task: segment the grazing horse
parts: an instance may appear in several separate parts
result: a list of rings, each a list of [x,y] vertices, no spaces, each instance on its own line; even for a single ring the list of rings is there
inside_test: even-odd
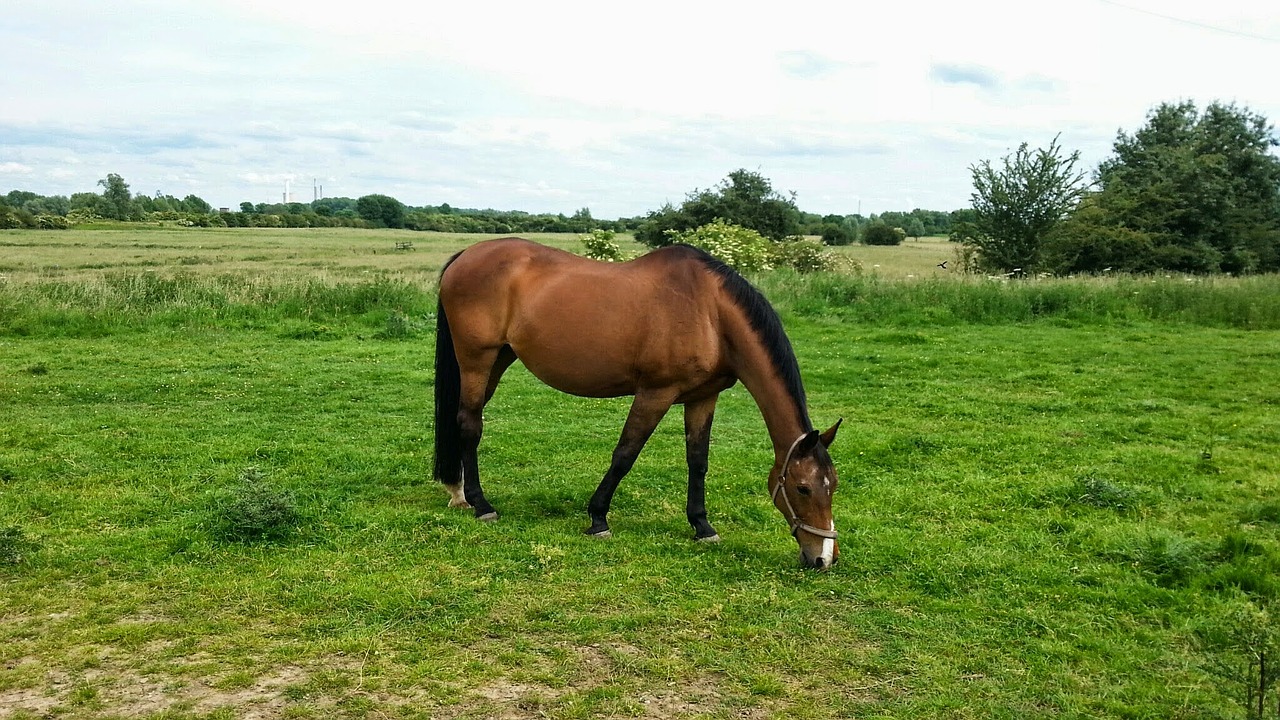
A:
[[[827,449],[834,439],[840,422],[821,434],[811,425],[796,357],[775,311],[758,291],[727,265],[701,250],[681,245],[663,248],[626,263],[599,262],[515,237],[480,242],[451,257],[440,276],[435,367],[435,475],[451,494],[450,507],[472,507],[478,520],[495,520],[498,515],[482,491],[476,456],[482,433],[482,411],[508,367],[518,358],[534,376],[559,391],[587,397],[635,396],[610,464],[587,507],[591,522],[586,534],[609,537],[607,515],[615,490],[670,406],[683,403],[688,471],[687,517],[699,541],[720,539],[706,516],[705,489],[710,431],[718,394],[740,380],[760,408],[776,455],[767,483],[774,503],[787,520],[799,546],[803,565],[827,569],[839,559],[831,504],[839,480]]]

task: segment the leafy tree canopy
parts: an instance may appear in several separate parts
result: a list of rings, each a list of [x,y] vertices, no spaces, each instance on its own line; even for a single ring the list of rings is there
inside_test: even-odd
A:
[[[668,231],[683,232],[721,220],[733,225],[754,230],[768,239],[779,240],[798,233],[800,229],[800,214],[793,194],[785,196],[775,191],[769,180],[758,173],[740,169],[733,172],[713,190],[696,190],[688,194],[679,210],[667,204],[660,211],[651,212],[636,233],[637,240],[654,247],[670,244],[672,235]]]
[[[364,195],[356,201],[355,210],[360,217],[379,227],[396,228],[403,228],[405,224],[405,206],[398,200],[389,196],[380,194]]]
[[[1161,104],[1148,115],[1147,124],[1132,135],[1119,131],[1111,156],[1101,164],[1096,175],[1099,188],[1092,225],[1136,231],[1146,254],[1136,259],[1148,268],[1195,272],[1280,270],[1280,159],[1271,152],[1280,142],[1265,117],[1231,104],[1212,103],[1201,113],[1191,101]]]
[[[1029,273],[1040,269],[1043,246],[1052,231],[1073,209],[1084,193],[1084,173],[1075,169],[1080,154],[1077,150],[1064,158],[1056,136],[1048,148],[1032,150],[1024,142],[1014,154],[1006,156],[998,167],[987,160],[971,167],[974,189],[971,197],[974,212],[973,233],[968,242],[978,250],[978,263],[986,270]]]

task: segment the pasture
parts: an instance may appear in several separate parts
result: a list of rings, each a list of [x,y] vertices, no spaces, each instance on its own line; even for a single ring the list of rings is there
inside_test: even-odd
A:
[[[1280,594],[1280,279],[1137,278],[1003,282],[941,276],[947,243],[927,240],[894,248],[851,248],[865,268],[863,277],[765,275],[755,279],[777,305],[800,360],[815,424],[846,420],[832,452],[842,481],[835,503],[842,562],[828,573],[801,570],[785,524],[763,489],[772,454],[757,408],[740,386],[723,394],[713,433],[706,505],[723,542],[695,545],[684,517],[685,453],[679,412],[665,419],[614,498],[611,540],[585,538],[585,504],[606,466],[629,402],[560,396],[513,366],[486,413],[485,490],[503,517],[492,526],[445,506],[447,495],[429,479],[434,283],[441,262],[477,237],[382,231],[135,229],[0,233],[0,705],[0,718],[586,718],[1243,717],[1243,690],[1224,668],[1239,658],[1211,642],[1240,607],[1264,608]],[[254,541],[227,536],[224,516],[246,478],[259,478],[294,500],[292,532]],[[572,236],[534,237],[577,250]]]

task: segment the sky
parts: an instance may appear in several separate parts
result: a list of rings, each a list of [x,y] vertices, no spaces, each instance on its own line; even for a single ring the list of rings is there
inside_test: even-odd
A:
[[[1160,102],[1235,103],[1280,123],[1280,4],[1272,0],[1016,0],[746,3],[695,0],[487,2],[184,0],[7,0],[0,10],[0,193],[20,188],[46,195],[98,191],[97,180],[116,172],[139,194],[198,195],[218,208],[281,200],[288,181],[294,200],[385,193],[409,204],[572,214],[585,207],[598,219],[638,216],[715,185],[739,167],[760,173],[807,212],[843,214],[968,207],[972,190],[971,165],[1003,158],[1023,143],[1046,148],[1054,138],[1089,171],[1109,154],[1118,131],[1135,132]]]

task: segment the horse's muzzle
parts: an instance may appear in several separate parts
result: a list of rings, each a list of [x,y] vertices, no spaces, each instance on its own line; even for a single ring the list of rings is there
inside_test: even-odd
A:
[[[807,553],[801,551],[800,556],[801,564],[806,568],[821,570],[828,570],[838,562],[838,556],[833,557],[829,562],[824,558],[820,556],[810,558]]]

